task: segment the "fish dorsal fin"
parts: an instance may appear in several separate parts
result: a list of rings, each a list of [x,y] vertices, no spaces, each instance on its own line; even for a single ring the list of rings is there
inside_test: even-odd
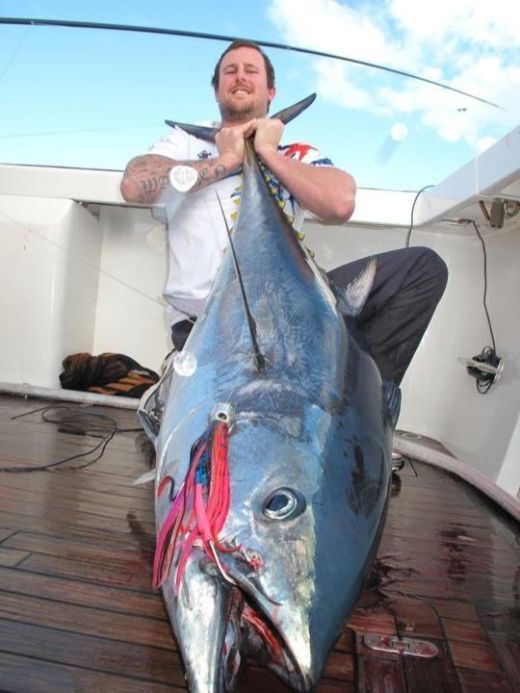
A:
[[[171,127],[177,127],[190,134],[202,140],[214,142],[217,134],[220,128],[215,128],[190,124],[169,120],[165,120],[166,124]],[[313,103],[316,97],[315,92],[300,101],[274,114],[271,118],[280,120],[285,124],[297,117],[300,113]]]
[[[359,275],[348,284],[342,296],[342,307],[347,315],[354,316],[358,316],[364,305],[372,288],[374,282],[377,266],[377,261],[375,257],[371,257],[368,261],[366,265]]]

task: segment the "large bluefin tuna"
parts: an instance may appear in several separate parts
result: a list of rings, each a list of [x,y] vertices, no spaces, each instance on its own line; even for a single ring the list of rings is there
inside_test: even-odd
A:
[[[271,195],[250,143],[246,143],[242,197],[232,245],[221,267],[204,310],[181,353],[177,357],[161,428],[156,441],[157,456],[156,491],[157,546],[154,569],[154,584],[160,585],[183,657],[191,692],[204,693],[234,690],[241,664],[251,655],[271,667],[288,685],[298,691],[310,691],[320,678],[329,653],[351,611],[375,551],[384,519],[390,476],[391,441],[397,400],[382,381],[375,363],[356,337],[355,319],[371,286],[375,262],[339,297],[296,238],[295,233]],[[289,109],[278,116],[285,121],[296,113]]]

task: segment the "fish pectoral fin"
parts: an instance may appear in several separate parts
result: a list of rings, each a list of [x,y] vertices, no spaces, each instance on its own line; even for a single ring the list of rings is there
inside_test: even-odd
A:
[[[165,120],[165,123],[172,128],[176,127],[193,136],[206,141],[215,142],[215,137],[219,130],[218,128],[206,127],[169,120]]]
[[[285,108],[273,115],[271,118],[281,120],[285,124],[286,124],[295,118],[313,103],[316,97],[316,93],[313,93],[291,106]]]
[[[148,471],[141,475],[137,478],[132,481],[132,485],[135,486],[143,485],[150,482],[155,480],[156,474],[156,467]]]
[[[368,260],[366,265],[359,275],[348,284],[342,297],[343,301],[346,305],[342,306],[347,314],[351,316],[358,316],[363,308],[373,286],[377,267],[377,259],[373,257]]]

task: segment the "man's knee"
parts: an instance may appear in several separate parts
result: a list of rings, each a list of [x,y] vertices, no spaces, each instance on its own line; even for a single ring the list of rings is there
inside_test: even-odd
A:
[[[445,262],[436,251],[427,247],[417,247],[418,258],[424,271],[425,277],[431,286],[432,290],[436,290],[440,299],[446,287],[448,279],[448,269]]]

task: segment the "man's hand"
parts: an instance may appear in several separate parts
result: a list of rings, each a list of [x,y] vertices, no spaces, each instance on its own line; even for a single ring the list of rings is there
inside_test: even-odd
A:
[[[125,201],[152,204],[159,201],[164,202],[171,191],[169,184],[169,175],[172,168],[179,165],[192,167],[197,174],[197,180],[189,192],[195,192],[233,173],[242,165],[244,157],[244,140],[255,133],[258,121],[254,119],[244,124],[222,128],[217,134],[215,140],[219,153],[218,157],[200,160],[184,161],[179,161],[160,155],[152,154],[136,157],[130,161],[126,168],[121,185],[121,191]]]
[[[354,179],[347,173],[332,166],[314,166],[286,156],[278,148],[284,127],[280,120],[263,118],[257,120],[255,126],[254,149],[263,163],[303,208],[315,214],[327,223],[343,223],[351,216],[354,209],[356,187]]]
[[[244,141],[254,133],[256,129],[258,121],[255,119],[243,124],[235,126],[222,128],[216,135],[215,140],[219,153],[220,160],[224,161],[228,170],[233,170],[240,167],[244,158]]]
[[[281,139],[284,128],[283,124],[279,119],[263,118],[256,120],[254,143],[255,150],[259,156],[268,151],[278,151],[278,147]]]

